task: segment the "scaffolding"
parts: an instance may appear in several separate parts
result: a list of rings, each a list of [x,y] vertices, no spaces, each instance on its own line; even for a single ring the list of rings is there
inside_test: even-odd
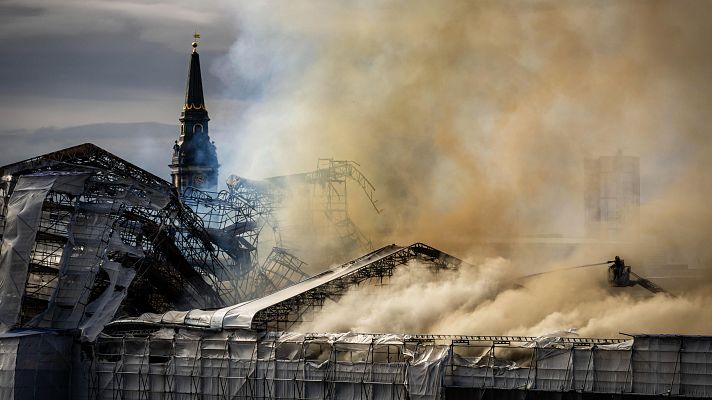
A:
[[[374,186],[358,168],[358,164],[352,161],[336,160],[329,158],[318,159],[316,170],[306,175],[306,182],[312,186],[313,195],[316,202],[312,211],[323,215],[334,229],[342,248],[355,248],[361,251],[369,251],[373,250],[371,241],[361,231],[349,216],[347,179],[351,180],[359,186],[369,201],[373,209],[378,213],[382,211],[377,205]]]
[[[51,332],[21,332],[0,337],[0,397],[31,399],[185,399],[361,399],[562,398],[710,398],[712,394],[712,336],[638,335],[623,339],[541,336],[412,335],[400,334],[261,332],[238,330],[216,331],[174,328],[153,324],[142,328],[115,325],[93,342],[79,343],[71,337]]]
[[[303,272],[303,268],[306,264],[287,250],[279,247],[274,247],[261,266],[252,270],[245,281],[250,283],[251,291],[246,297],[249,298],[255,298],[269,295],[308,278],[309,276]]]
[[[336,268],[337,273],[333,274],[327,271],[312,278],[316,281],[322,278],[328,278],[314,286],[309,280],[304,281],[304,289],[299,285],[290,286],[289,290],[265,298],[263,302],[264,306],[255,310],[249,328],[260,330],[288,330],[312,318],[313,314],[321,309],[327,300],[336,301],[354,287],[368,283],[382,285],[394,274],[396,268],[406,265],[411,261],[416,260],[434,270],[456,269],[462,264],[461,260],[421,243],[417,243],[406,247],[391,245],[372,252]],[[227,319],[232,314],[238,314],[242,311],[238,307],[231,313],[226,314]]]
[[[221,260],[221,255],[202,219],[180,200],[170,184],[89,143],[3,167],[0,191],[2,195],[2,250],[0,254],[0,271],[3,276],[0,294],[3,304],[0,317],[3,331],[15,327],[34,327],[68,329],[80,329],[86,338],[93,338],[116,315],[139,315],[146,312],[165,312],[173,309],[214,308],[236,303],[238,296],[233,270]]]
[[[1,167],[0,196],[3,248],[0,253],[1,273],[7,276],[0,287],[0,295],[5,305],[0,312],[0,323],[3,331],[16,327],[42,327],[81,330],[88,337],[95,337],[103,326],[114,318],[197,308],[214,309],[256,298],[304,279],[303,262],[282,247],[277,220],[274,216],[276,194],[270,191],[268,184],[232,177],[228,182],[228,190],[212,193],[189,188],[180,196],[169,183],[91,144],[84,144]],[[270,227],[277,245],[263,261],[258,258],[259,238],[264,227]]]
[[[125,324],[160,323],[180,328],[217,329],[243,329],[263,331],[277,331],[293,329],[296,325],[310,320],[315,312],[319,312],[327,300],[336,301],[354,287],[361,285],[385,285],[398,267],[412,267],[411,261],[417,261],[420,266],[435,271],[450,270],[458,268],[464,263],[460,260],[420,242],[406,247],[389,245],[342,265],[333,268],[260,298],[215,310],[193,310],[181,313],[169,312],[161,314],[145,314],[137,318],[118,320],[116,324]]]
[[[348,204],[347,181],[351,180],[360,187],[375,211],[380,213],[375,198],[375,188],[354,162],[329,159],[318,159],[316,170],[308,173],[269,178],[264,181],[255,181],[232,175],[227,179],[227,190],[216,194],[189,189],[184,192],[183,199],[204,221],[215,242],[227,255],[225,263],[238,273],[237,290],[241,301],[266,295],[305,279],[308,275],[303,271],[306,264],[282,243],[283,225],[278,215],[279,211],[289,206],[286,202],[293,198],[290,191],[308,189],[309,209],[299,210],[306,220],[301,222],[301,231],[315,233],[319,236],[312,238],[311,243],[330,242],[335,238],[338,250],[325,251],[336,258],[351,255],[357,251],[367,252],[372,250],[372,243],[350,218]],[[260,259],[259,254],[261,232],[270,227],[274,246],[267,257]]]
[[[109,331],[94,343],[83,345],[84,363],[73,368],[85,371],[89,379],[73,388],[73,398],[103,399],[385,399],[496,398],[503,396],[559,396],[563,394],[624,396],[637,395],[704,398],[712,395],[711,337],[659,335],[641,335],[626,339],[547,337],[330,333],[259,332],[239,330],[216,332],[166,329],[156,325],[151,331]]]
[[[260,231],[263,225],[257,220],[259,216],[252,205],[244,201],[238,201],[226,191],[214,193],[188,188],[182,195],[183,203],[194,211],[202,221],[208,234],[210,242],[214,244],[219,259],[229,273],[219,278],[223,281],[232,283],[237,291],[236,299],[246,300],[244,288],[240,287],[238,281],[247,274],[255,267],[257,260],[257,249]]]
[[[232,175],[227,181],[228,190],[215,193],[189,188],[182,195],[183,202],[201,218],[210,237],[211,242],[215,244],[221,262],[232,274],[222,279],[231,282],[236,292],[238,301],[245,301],[266,295],[308,277],[303,271],[305,263],[281,246],[281,237],[278,220],[275,215],[277,196],[266,184],[248,180]],[[273,235],[274,246],[268,256],[261,260],[259,256],[260,238],[266,227]]]
[[[359,169],[359,165],[352,161],[322,158],[317,161],[317,168],[310,172],[269,178],[264,181],[269,184],[268,190],[278,207],[283,208],[291,205],[283,203],[288,199],[298,197],[306,203],[298,213],[302,218],[298,221],[293,214],[290,223],[296,226],[301,237],[307,231],[314,242],[326,247],[319,249],[321,253],[330,254],[330,259],[321,261],[334,263],[356,254],[372,251],[373,246],[370,240],[351,218],[348,192],[349,182],[356,185],[365,196],[370,206],[377,213],[383,212],[377,205],[374,186]],[[290,232],[284,232],[288,237]]]

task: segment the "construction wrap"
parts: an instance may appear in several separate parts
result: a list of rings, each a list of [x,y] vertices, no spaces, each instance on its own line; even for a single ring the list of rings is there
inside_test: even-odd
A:
[[[87,398],[89,384],[87,380],[88,368],[81,361],[79,354],[79,349],[72,337],[58,335],[52,332],[43,331],[23,331],[23,332],[0,335],[0,400],[29,399],[49,399],[62,400]]]
[[[420,351],[413,354],[414,358],[407,370],[407,376],[406,383],[411,399],[433,399],[438,397],[444,375],[444,368],[446,367],[450,354],[448,346],[427,346]]]
[[[145,255],[141,247],[122,240],[123,236],[130,237],[125,230],[132,228],[125,221],[124,213],[134,207],[159,209],[167,203],[169,195],[150,191],[132,180],[120,180],[109,184],[100,177],[86,173],[58,175],[21,176],[9,202],[22,210],[9,214],[7,225],[24,227],[21,238],[7,230],[4,238],[13,248],[20,247],[22,251],[2,252],[8,259],[0,263],[0,272],[12,271],[11,276],[16,277],[16,285],[5,285],[14,297],[22,296],[21,290],[32,283],[42,288],[33,292],[36,309],[22,323],[23,327],[81,330],[83,340],[94,340],[105,325],[111,321],[127,295],[127,291],[136,274],[135,268],[122,266],[121,259],[141,260]],[[39,244],[41,237],[34,238],[38,231],[38,221],[45,221],[39,230],[41,234],[63,244],[57,249],[48,251]],[[41,268],[56,270],[54,277],[47,278],[39,274],[29,273],[30,282],[23,281],[28,274],[27,262],[33,262]],[[60,206],[56,201],[43,203],[50,190],[52,194],[63,193],[73,195]],[[12,308],[17,314],[20,303]],[[23,256],[9,257],[18,253]],[[57,215],[53,219],[46,215]],[[20,218],[14,217],[20,211]]]
[[[51,189],[73,194],[80,193],[87,175],[83,174],[43,174],[39,175],[20,176],[9,200],[4,232],[0,249],[0,308],[0,333],[6,332],[17,323],[28,273],[28,269],[45,198]]]
[[[143,234],[128,217],[135,208],[159,210],[169,202],[169,194],[151,190],[144,185],[131,179],[109,182],[89,168],[79,172],[45,173],[19,176],[8,201],[0,259],[0,332],[6,332],[13,327],[81,330],[83,340],[94,340],[105,325],[111,321],[121,305],[136,274],[135,266],[146,256],[137,237]]]
[[[16,362],[19,339],[18,337],[10,337],[6,338],[0,339],[0,399],[14,399],[15,373]]]
[[[143,256],[141,249],[129,247],[119,240],[120,230],[113,222],[124,200],[120,198],[113,203],[101,204],[77,204],[77,211],[73,216],[67,232],[68,238],[60,263],[59,280],[56,288],[50,297],[47,309],[27,324],[27,326],[66,329],[81,329],[84,337],[92,341],[113,317],[121,302],[126,296],[126,290],[135,276],[135,271],[107,259],[107,254],[120,252]],[[99,273],[108,279],[108,285],[98,297],[90,302],[91,290]]]
[[[448,346],[431,347],[406,346],[406,337],[399,335],[268,333],[241,330],[217,332],[203,332],[163,329],[147,337],[137,338],[100,336],[96,344],[94,369],[97,385],[92,391],[105,399],[130,395],[144,385],[151,390],[153,398],[167,398],[174,395],[180,398],[280,398],[393,399],[397,398],[434,399],[439,397],[449,354]]]
[[[452,392],[474,397],[489,389],[557,393],[635,394],[710,397],[712,385],[712,337],[640,336],[630,341],[577,342],[559,338],[532,346],[526,342],[513,343],[505,336],[490,341],[477,337],[385,335],[344,333],[340,334],[268,333],[243,330],[222,331],[218,332],[164,328],[147,336],[98,337],[91,374],[98,386],[90,388],[101,399],[126,397],[144,387],[150,387],[154,399],[199,398],[390,399],[437,399]]]
[[[527,347],[524,342],[510,342],[506,336],[487,341],[481,337],[415,336],[401,335],[272,333],[238,330],[218,332],[163,328],[156,331],[114,336],[103,334],[93,343],[81,342],[71,337],[41,330],[0,335],[0,399],[115,399],[119,398],[184,399],[380,399],[438,399],[443,397],[476,398],[491,390],[507,391],[512,397],[538,393],[570,393],[604,395],[646,395],[709,399],[712,385],[712,337],[676,336],[638,336],[631,342],[609,344],[559,341],[540,347]]]

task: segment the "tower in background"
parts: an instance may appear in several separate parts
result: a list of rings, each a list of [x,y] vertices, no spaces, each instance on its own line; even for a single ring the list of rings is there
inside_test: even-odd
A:
[[[219,163],[218,163],[215,145],[210,141],[208,126],[209,118],[204,100],[199,55],[197,50],[199,34],[195,33],[195,40],[192,45],[185,100],[180,117],[180,134],[173,147],[172,162],[170,166],[173,185],[182,193],[188,187],[211,191],[217,191]]]
[[[606,240],[621,240],[625,232],[635,231],[639,223],[640,187],[639,157],[625,156],[619,151],[617,155],[585,159],[584,168],[585,202],[585,230],[588,237]]]

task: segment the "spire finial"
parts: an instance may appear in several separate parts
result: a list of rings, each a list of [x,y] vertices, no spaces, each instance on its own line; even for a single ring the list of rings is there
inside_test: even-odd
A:
[[[196,31],[193,36],[194,40],[191,45],[192,45],[193,49],[193,53],[197,52],[198,40],[200,38],[200,34]]]

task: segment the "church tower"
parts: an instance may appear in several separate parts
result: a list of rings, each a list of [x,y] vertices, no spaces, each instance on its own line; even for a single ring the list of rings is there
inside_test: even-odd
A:
[[[180,117],[180,134],[173,147],[173,154],[171,168],[172,183],[178,190],[182,194],[187,187],[210,191],[217,191],[219,163],[218,163],[215,145],[211,142],[208,132],[208,125],[209,119],[204,100],[199,57],[197,50],[199,34],[196,34],[192,46],[186,91],[185,100]]]

